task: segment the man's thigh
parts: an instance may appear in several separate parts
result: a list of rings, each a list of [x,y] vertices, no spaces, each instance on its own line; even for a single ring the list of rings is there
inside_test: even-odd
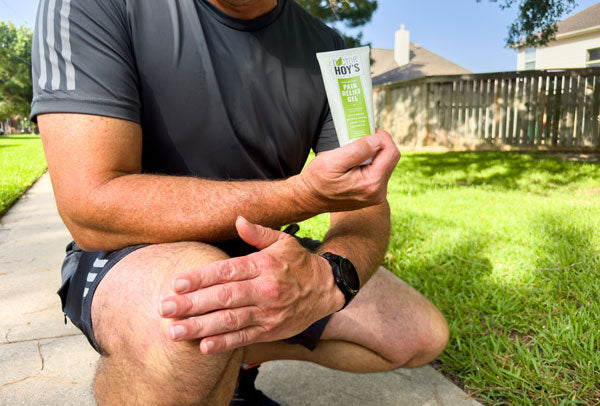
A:
[[[169,320],[160,317],[158,307],[160,299],[173,294],[171,281],[175,275],[228,257],[225,253],[214,247],[202,243],[186,242],[182,243],[151,245],[134,251],[116,264],[104,277],[98,286],[93,297],[91,313],[94,336],[102,352],[103,357],[96,383],[97,398],[105,395],[103,386],[114,386],[112,381],[127,381],[130,386],[137,386],[140,393],[148,394],[146,402],[159,403],[153,396],[157,389],[172,397],[189,395],[188,400],[227,397],[226,392],[233,393],[241,355],[237,351],[210,356],[201,355],[198,341],[172,342],[168,337]]]

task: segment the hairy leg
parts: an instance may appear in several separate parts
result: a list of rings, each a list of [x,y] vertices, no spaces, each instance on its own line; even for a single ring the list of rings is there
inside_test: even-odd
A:
[[[228,257],[223,252],[211,246],[200,243],[187,242],[155,245],[140,249],[132,253],[115,265],[98,286],[92,302],[92,319],[96,339],[103,351],[96,375],[94,389],[99,405],[228,405],[234,390],[242,354],[241,350],[210,356],[201,355],[197,341],[175,343],[167,338],[168,322],[160,317],[157,310],[160,298],[172,294],[171,283],[173,275]]]
[[[311,351],[300,345],[291,345],[282,341],[256,344],[246,347],[244,354],[244,363],[259,363],[271,360],[288,359],[311,361],[330,368],[355,372],[371,372],[387,370],[403,367],[414,367],[426,364],[431,361],[442,352],[448,340],[448,328],[444,318],[437,308],[421,294],[386,269],[381,267],[365,285],[348,307],[332,316],[316,348]]]

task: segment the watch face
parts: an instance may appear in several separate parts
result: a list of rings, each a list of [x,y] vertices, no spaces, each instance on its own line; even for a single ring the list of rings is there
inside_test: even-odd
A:
[[[352,264],[347,260],[342,260],[340,264],[340,268],[343,279],[347,286],[353,290],[358,290],[360,286],[360,282],[359,281],[357,272]]]

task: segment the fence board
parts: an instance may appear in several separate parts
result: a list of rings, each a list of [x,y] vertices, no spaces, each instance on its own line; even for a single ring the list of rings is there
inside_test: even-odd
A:
[[[584,112],[582,118],[582,123],[581,146],[588,146],[590,139],[591,130],[592,108],[593,95],[594,77],[589,75],[585,80],[584,97]]]
[[[580,76],[574,76],[572,81],[573,85],[570,94],[570,125],[567,143],[568,146],[574,146],[576,141],[575,137],[577,121],[576,122],[577,108],[578,94],[580,83]]]
[[[504,139],[503,135],[505,131],[506,121],[506,109],[508,97],[508,79],[500,79],[498,92],[499,96],[498,103],[498,109],[499,109],[496,113],[498,120],[495,135],[495,142],[500,144]]]
[[[479,138],[479,132],[480,124],[479,126],[480,116],[480,108],[482,93],[483,88],[481,80],[477,80],[474,84],[473,107],[473,113],[474,111],[473,119],[474,117],[473,124],[473,133],[476,138]]]
[[[460,81],[460,108],[458,118],[458,133],[461,138],[468,137],[467,126],[467,122],[468,118],[467,114],[468,110],[467,108],[468,92],[468,81]]]
[[[545,123],[543,135],[544,141],[544,145],[552,145],[552,126],[554,115],[555,95],[556,77],[557,76],[553,75],[548,77],[547,101],[546,105],[545,114]]]
[[[535,142],[536,122],[537,106],[539,79],[537,76],[531,79],[530,94],[528,102],[528,135],[527,144],[532,146]]]
[[[540,78],[540,83],[537,101],[536,129],[535,136],[535,145],[541,145],[543,138],[543,134],[544,126],[543,124],[546,105],[546,89],[548,78],[544,76]]]
[[[585,105],[585,101],[586,77],[579,77],[578,82],[577,91],[574,96],[576,101],[575,104],[574,128],[573,141],[572,145],[577,146],[583,146],[582,134],[583,128],[583,122]]]
[[[526,78],[522,77],[517,79],[517,92],[515,100],[516,106],[516,138],[513,142],[517,145],[523,144],[524,132],[523,128],[525,121],[525,113],[524,100],[526,96],[525,86],[526,82]]]
[[[509,101],[507,109],[507,132],[505,138],[505,142],[510,145],[514,142],[515,114],[514,110],[515,108],[515,101],[516,81],[515,77],[510,79]]]
[[[599,126],[600,104],[600,75],[594,77],[593,103],[592,112],[591,132],[591,136],[592,140],[597,140],[599,137]]]
[[[565,145],[567,117],[568,107],[569,106],[568,93],[570,89],[570,84],[571,80],[570,76],[564,76],[563,74],[561,83],[560,96],[559,98],[560,102],[560,111],[559,109],[560,116],[558,120],[558,126],[557,130],[558,140],[556,145],[563,146]]]
[[[574,129],[575,125],[574,118],[575,114],[576,102],[576,94],[578,86],[578,77],[574,76],[570,76],[570,86],[568,90],[567,97],[568,98],[566,124],[566,131],[564,139],[564,146],[572,146],[573,142]]]

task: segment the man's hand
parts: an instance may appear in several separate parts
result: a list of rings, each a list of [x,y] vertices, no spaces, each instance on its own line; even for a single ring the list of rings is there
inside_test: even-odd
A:
[[[376,134],[360,139],[335,150],[320,153],[305,169],[297,178],[298,182],[302,187],[299,195],[305,197],[307,207],[314,207],[316,212],[329,212],[354,210],[383,203],[386,198],[388,181],[394,169],[400,158],[400,154],[389,133],[378,129]],[[359,164],[374,156],[372,163],[363,166]]]
[[[180,275],[172,283],[176,295],[162,300],[159,311],[162,317],[182,319],[173,322],[169,330],[169,337],[176,341],[201,339],[200,349],[205,355],[230,350],[258,342],[268,342],[290,337],[304,330],[314,322],[340,309],[344,303],[344,296],[334,283],[330,265],[327,260],[304,249],[295,238],[285,233],[250,223],[241,217],[236,220],[236,227],[241,238],[262,251],[250,255],[216,262]]]

